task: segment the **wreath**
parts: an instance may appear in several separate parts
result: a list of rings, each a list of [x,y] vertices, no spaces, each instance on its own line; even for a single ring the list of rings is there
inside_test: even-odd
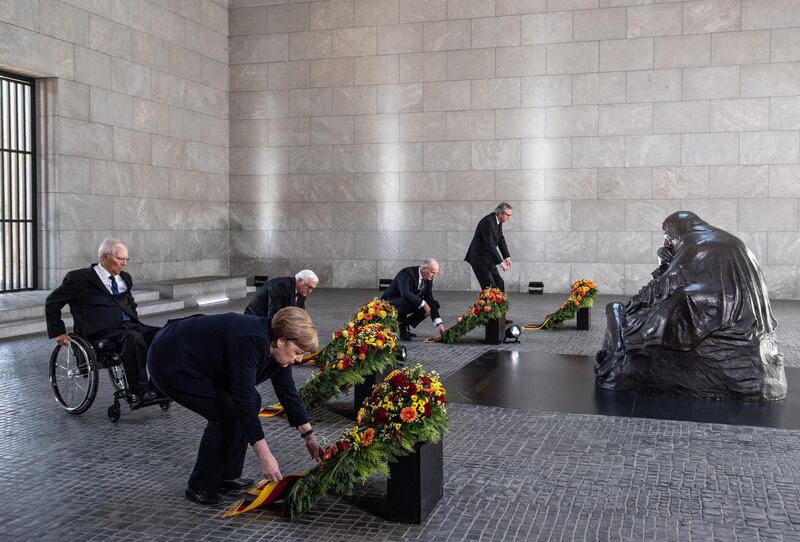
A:
[[[438,442],[447,427],[446,392],[436,372],[426,372],[419,364],[412,368],[393,370],[372,392],[358,412],[355,426],[347,430],[332,444],[326,447],[322,462],[302,477],[297,478],[285,499],[284,512],[292,521],[312,507],[326,494],[351,495],[356,481],[364,481],[371,475],[389,475],[388,463],[413,452],[417,443]]]
[[[474,304],[462,315],[458,317],[456,324],[446,329],[442,336],[429,339],[430,342],[442,342],[448,344],[454,343],[461,337],[477,327],[485,324],[491,320],[501,318],[508,310],[510,305],[506,294],[497,288],[487,288],[480,292]]]
[[[386,301],[375,299],[360,307],[354,318],[344,327],[334,332],[330,343],[316,355],[318,368],[299,391],[300,396],[308,408],[320,405],[355,384],[363,384],[366,376],[378,372],[383,373],[394,364],[398,325],[396,309]]]
[[[592,307],[595,298],[597,294],[597,288],[595,283],[587,279],[581,279],[572,284],[570,293],[567,299],[556,312],[547,315],[542,323],[535,325],[526,325],[524,329],[535,330],[543,329],[552,330],[562,326],[564,322],[575,317],[579,309]]]

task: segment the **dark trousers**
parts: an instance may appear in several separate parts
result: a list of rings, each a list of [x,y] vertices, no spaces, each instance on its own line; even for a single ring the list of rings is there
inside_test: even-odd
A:
[[[187,377],[171,373],[162,374],[157,369],[153,375],[154,382],[160,391],[178,403],[202,416],[208,422],[201,439],[195,464],[187,484],[197,490],[219,491],[222,481],[241,477],[248,441],[238,421],[233,399],[228,391],[216,387],[217,395],[213,397],[206,397],[189,394],[175,389],[170,382]],[[260,398],[256,404],[260,405]]]
[[[125,321],[119,325],[102,331],[88,338],[95,340],[103,338],[112,339],[120,351],[128,385],[135,392],[149,389],[147,370],[147,356],[149,347],[160,328],[130,321]]]
[[[495,265],[485,266],[477,266],[473,264],[470,264],[482,290],[491,287],[497,288],[504,292],[504,281],[501,276]]]
[[[398,313],[398,320],[401,325],[409,325],[414,328],[426,318],[426,315],[424,309],[404,301],[401,305],[397,307]],[[431,314],[435,316],[438,312],[440,305],[438,301],[432,300],[429,304],[431,310]]]

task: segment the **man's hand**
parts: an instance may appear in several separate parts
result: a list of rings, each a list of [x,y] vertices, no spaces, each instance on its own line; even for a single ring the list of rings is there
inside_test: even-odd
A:
[[[445,326],[441,323],[436,326],[439,332],[440,336],[441,336],[444,334],[445,330]]]
[[[500,263],[500,266],[503,271],[508,271],[510,267],[510,263],[508,263],[505,261],[504,261]]]
[[[62,346],[67,346],[70,342],[69,335],[65,333],[55,338],[56,343]]]
[[[507,266],[507,269],[510,269],[512,266],[512,261],[510,257],[509,257],[504,260]]]
[[[425,312],[425,315],[426,317],[430,315],[431,311],[429,304],[426,302],[424,302],[423,307],[422,307]]]

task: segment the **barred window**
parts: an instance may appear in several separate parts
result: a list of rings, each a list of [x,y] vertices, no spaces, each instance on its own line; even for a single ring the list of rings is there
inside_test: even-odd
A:
[[[0,292],[7,292],[36,288],[36,221],[34,125],[34,80],[7,73],[0,72],[0,228]]]

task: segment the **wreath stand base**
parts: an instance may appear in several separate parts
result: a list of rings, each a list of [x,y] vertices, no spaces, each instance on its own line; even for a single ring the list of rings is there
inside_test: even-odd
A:
[[[436,443],[417,444],[415,453],[399,458],[397,462],[390,463],[390,476],[387,482],[387,491],[385,517],[389,521],[418,524],[423,522],[443,496],[443,440]]]
[[[497,345],[502,343],[505,337],[506,320],[505,313],[498,318],[490,320],[485,324],[485,344]]]

